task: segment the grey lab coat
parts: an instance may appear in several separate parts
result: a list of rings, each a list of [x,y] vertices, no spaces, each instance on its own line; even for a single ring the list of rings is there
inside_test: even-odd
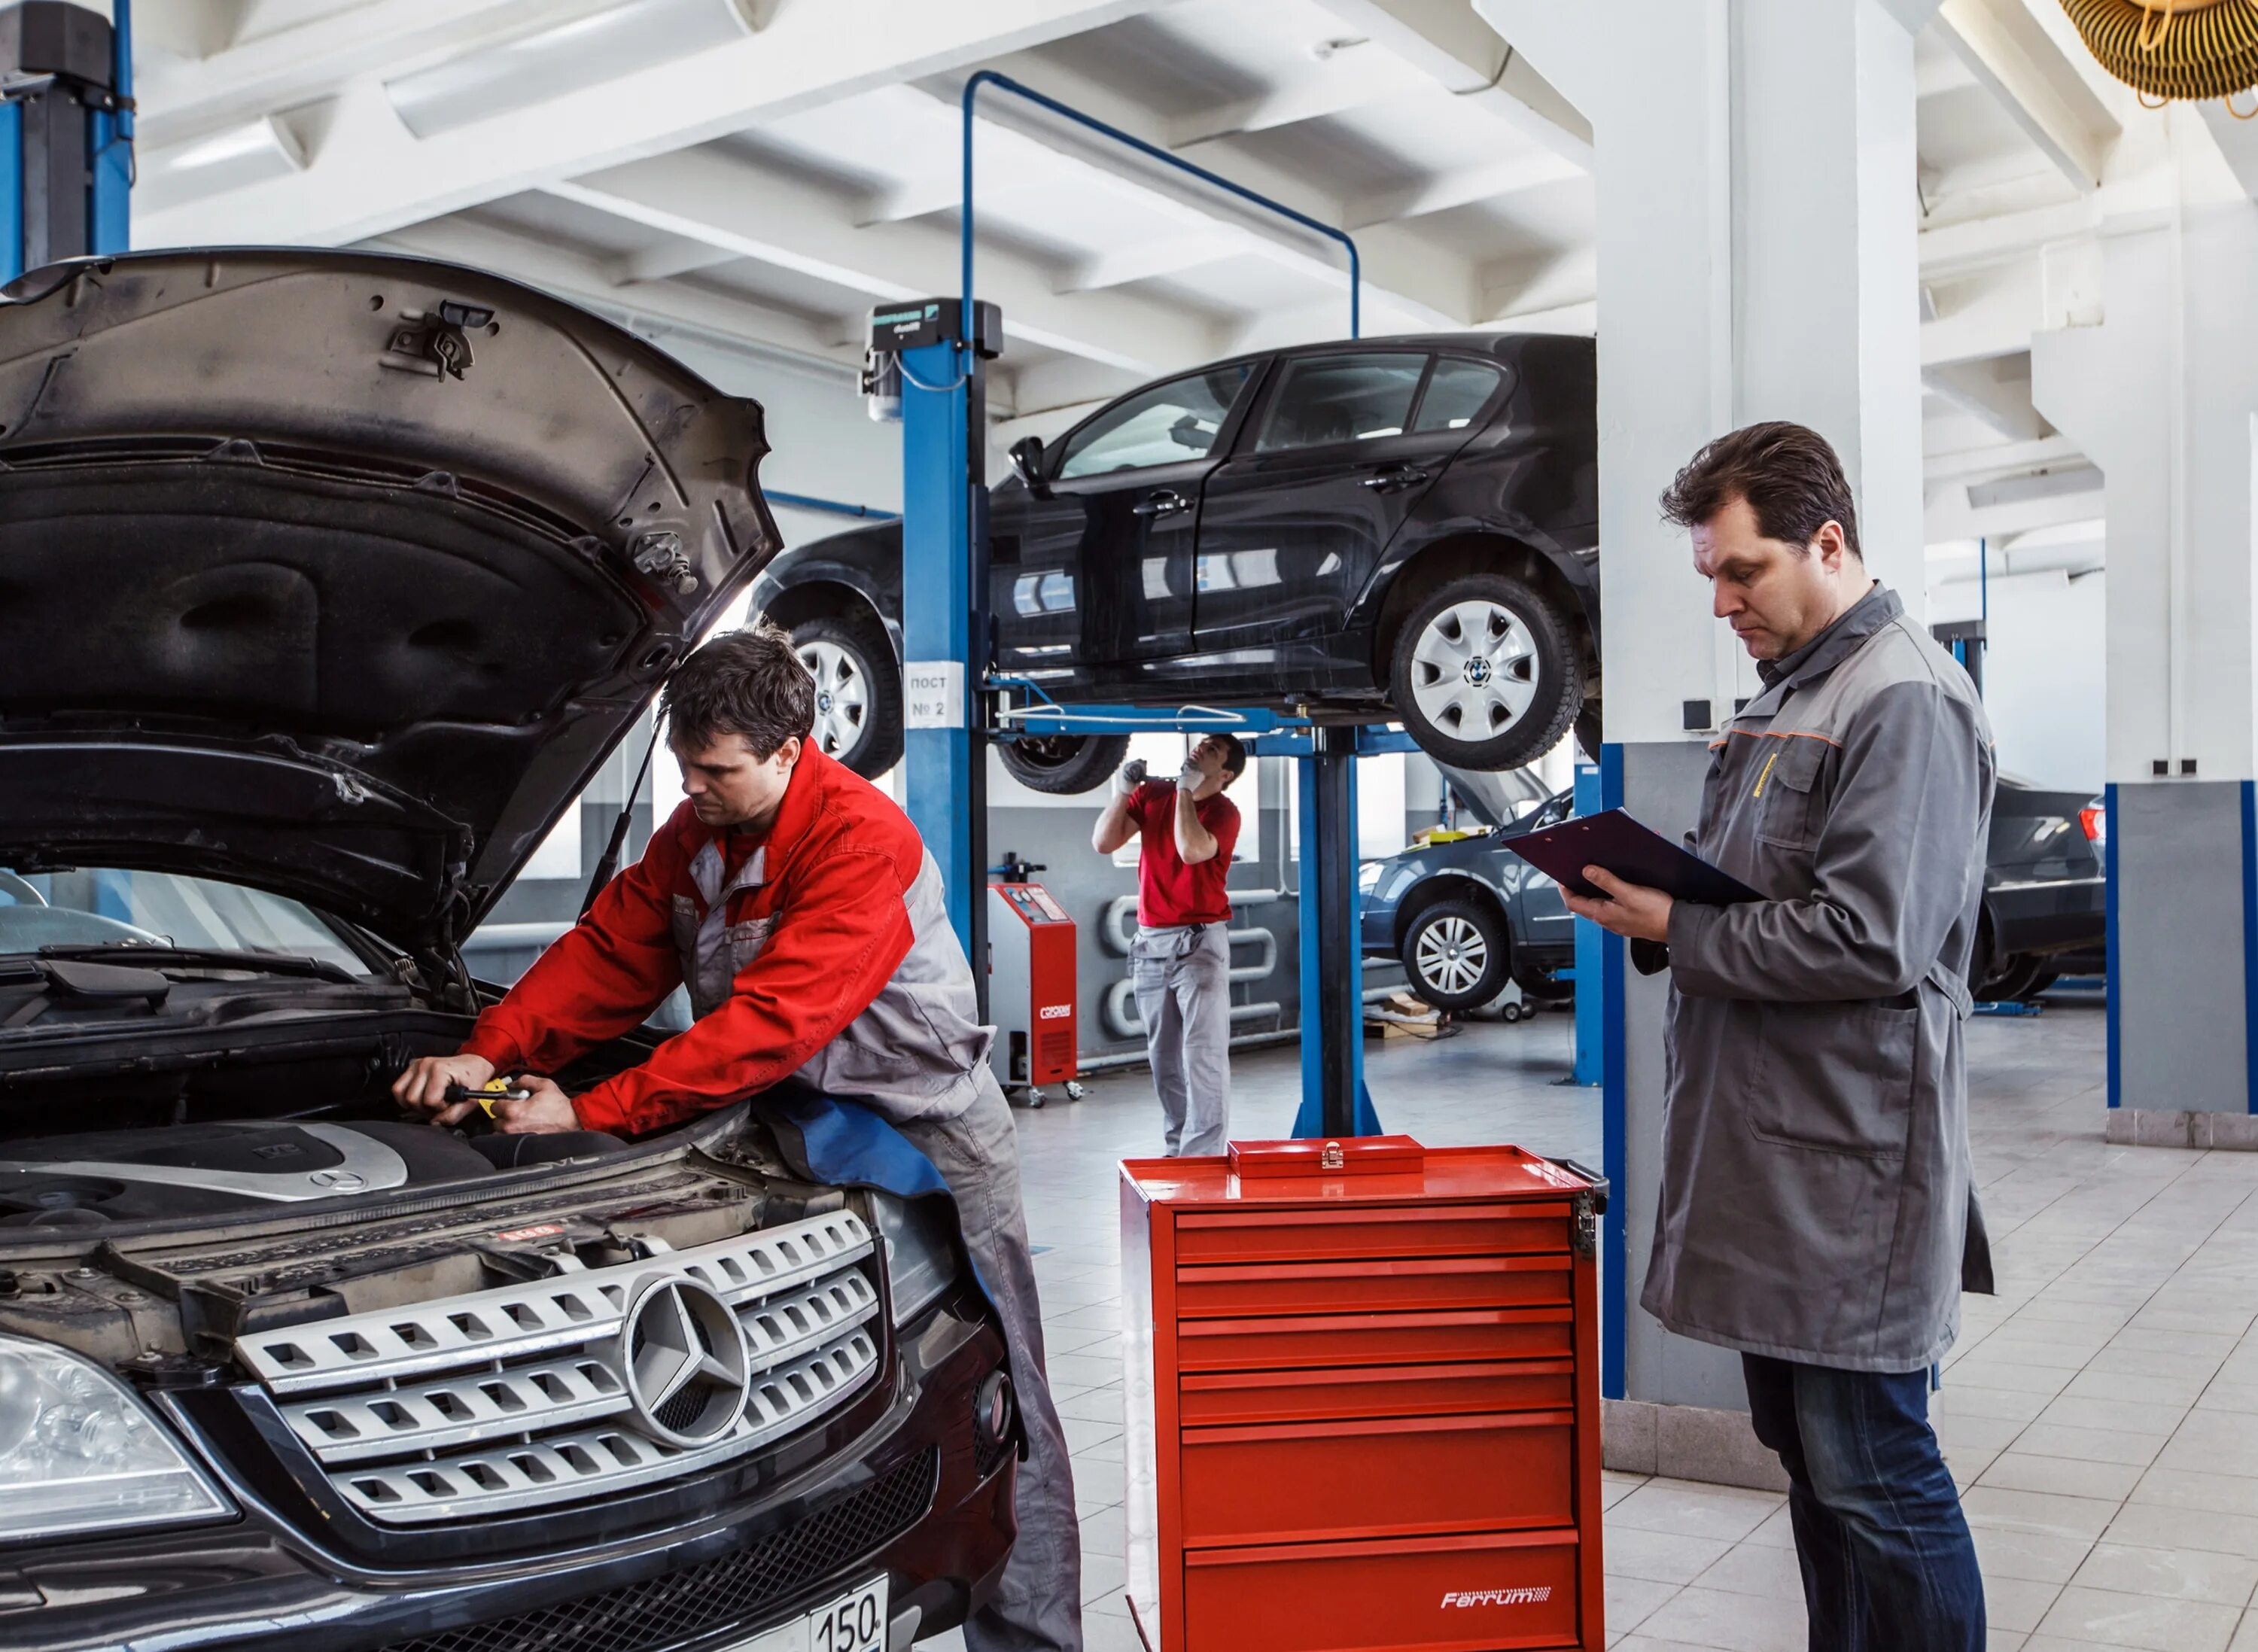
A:
[[[1670,918],[1666,1098],[1659,1205],[1643,1305],[1672,1331],[1744,1351],[1850,1370],[1904,1372],[1932,1365],[1956,1336],[1961,1289],[1990,1289],[1988,1251],[1971,1187],[1963,1040],[1995,774],[1990,726],[1967,675],[1879,585],[1819,639],[1763,672],[1767,684],[1715,745],[1694,848],[1768,899],[1725,908],[1679,902]],[[1639,968],[1660,968],[1662,948],[1637,947]]]

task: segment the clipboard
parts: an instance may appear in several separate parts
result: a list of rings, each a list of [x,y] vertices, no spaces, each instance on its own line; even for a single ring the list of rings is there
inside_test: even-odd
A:
[[[1502,846],[1580,897],[1601,897],[1602,892],[1581,877],[1584,866],[1599,866],[1630,883],[1659,890],[1679,899],[1701,904],[1727,905],[1765,898],[1739,880],[1665,839],[1618,807],[1502,840]]]

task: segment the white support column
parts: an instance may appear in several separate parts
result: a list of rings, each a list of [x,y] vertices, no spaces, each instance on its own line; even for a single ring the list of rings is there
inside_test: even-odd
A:
[[[1693,825],[1711,732],[1757,684],[1730,633],[1714,621],[1684,534],[1658,521],[1657,496],[1703,441],[1757,419],[1786,418],[1814,426],[1837,447],[1856,493],[1867,564],[1920,612],[1924,592],[1912,35],[1936,0],[1474,0],[1478,11],[1592,122],[1597,189],[1601,509],[1606,600],[1602,675],[1608,797],[1667,833]],[[1607,1447],[1610,1464],[1701,1478],[1774,1484],[1778,1466],[1749,1432],[1737,1357],[1668,1335],[1637,1306],[1651,1236],[1662,1103],[1663,982],[1627,975],[1620,999],[1623,1057],[1607,1098],[1622,1223],[1619,1324],[1607,1366],[1624,1398],[1610,1406]]]
[[[2258,204],[2240,202],[2105,231],[2104,323],[2038,335],[2034,349],[2034,403],[2104,470],[2110,585],[2105,666],[2112,884],[2110,1139],[2166,1145],[2258,1146],[2254,1019],[2252,806],[2258,583],[2254,583],[2254,486],[2258,486]]]

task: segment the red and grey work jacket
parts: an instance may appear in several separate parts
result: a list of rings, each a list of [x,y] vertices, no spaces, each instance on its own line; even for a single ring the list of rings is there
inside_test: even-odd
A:
[[[702,826],[687,802],[655,833],[642,859],[610,883],[579,925],[548,949],[502,1002],[484,1012],[465,1047],[505,1071],[552,1072],[586,1049],[636,1027],[681,984],[698,1017],[691,1029],[664,1042],[648,1060],[575,1098],[583,1126],[633,1135],[742,1099],[796,1073],[831,1094],[866,1099],[892,1121],[953,1117],[971,1103],[993,1034],[979,1023],[966,954],[948,919],[939,870],[906,817],[885,794],[812,748],[799,760],[773,826],[759,843]]]

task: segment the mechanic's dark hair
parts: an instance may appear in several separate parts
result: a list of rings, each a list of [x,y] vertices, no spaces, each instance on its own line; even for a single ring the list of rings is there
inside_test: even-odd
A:
[[[814,724],[815,684],[787,632],[763,619],[743,628],[717,635],[692,652],[671,675],[660,702],[672,746],[699,749],[725,733],[741,734],[757,758],[771,757],[788,738],[807,739]]]
[[[1224,747],[1225,751],[1225,769],[1228,778],[1226,784],[1240,776],[1246,767],[1248,755],[1243,744],[1238,738],[1228,734],[1218,734],[1214,736]]]
[[[1753,424],[1708,443],[1694,456],[1660,497],[1665,520],[1687,528],[1709,521],[1736,497],[1747,500],[1763,536],[1806,549],[1828,521],[1839,524],[1849,553],[1863,560],[1851,491],[1835,449],[1814,430],[1786,421]]]

